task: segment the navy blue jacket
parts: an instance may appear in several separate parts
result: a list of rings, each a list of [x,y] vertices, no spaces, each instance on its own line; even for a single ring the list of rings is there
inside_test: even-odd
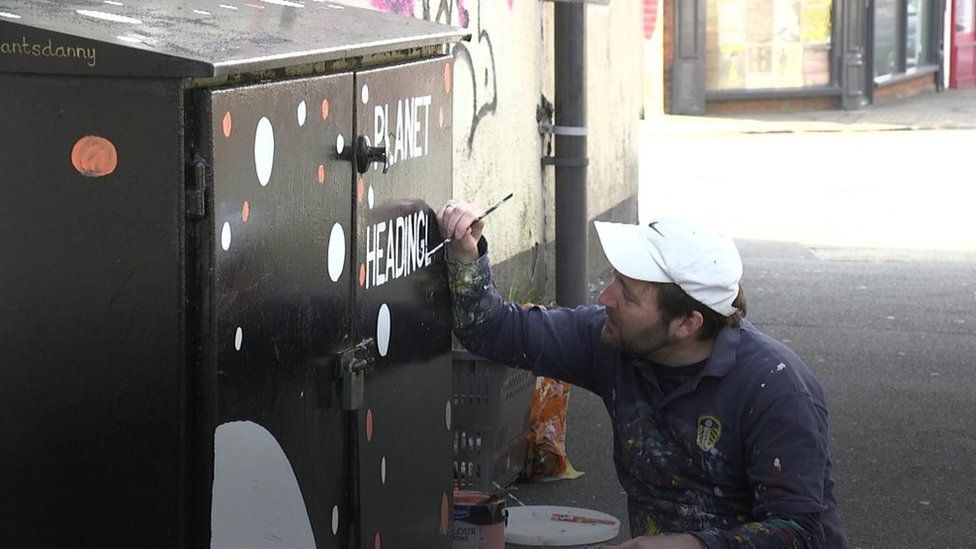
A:
[[[454,304],[455,334],[471,352],[492,360],[533,371],[537,375],[556,378],[591,391],[603,399],[614,428],[614,459],[619,479],[627,494],[631,533],[635,536],[683,532],[694,534],[710,548],[845,548],[843,529],[832,490],[834,484],[828,449],[827,407],[820,384],[797,355],[744,320],[739,328],[726,328],[719,332],[711,355],[701,372],[665,395],[650,364],[606,346],[600,336],[607,315],[599,306],[549,310],[539,307],[527,309],[504,301],[494,288],[486,254],[473,264],[448,263]]]

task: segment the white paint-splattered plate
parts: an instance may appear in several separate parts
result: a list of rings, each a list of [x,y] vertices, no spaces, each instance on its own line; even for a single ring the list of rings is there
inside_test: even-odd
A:
[[[614,517],[605,513],[587,509],[558,506],[523,506],[508,508],[508,521],[505,531],[505,540],[509,543],[540,546],[569,546],[606,541],[614,538],[619,534],[620,521]]]

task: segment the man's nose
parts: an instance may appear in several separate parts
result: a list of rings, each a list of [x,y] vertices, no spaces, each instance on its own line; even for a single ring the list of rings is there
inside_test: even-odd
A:
[[[604,307],[613,308],[615,305],[615,301],[611,295],[613,283],[611,281],[603,290],[598,297],[598,303]]]

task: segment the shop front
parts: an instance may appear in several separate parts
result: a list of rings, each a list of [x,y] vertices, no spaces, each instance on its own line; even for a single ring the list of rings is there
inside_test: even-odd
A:
[[[672,47],[666,52],[665,66],[670,84],[669,111],[678,115],[758,110],[853,109],[887,97],[934,88],[939,65],[943,1],[939,0],[708,0],[686,2],[673,1],[672,17],[665,17],[666,24],[673,24]]]
[[[941,87],[942,30],[945,5],[941,0],[873,0],[870,12],[870,43],[872,74],[874,85],[870,91],[872,102],[881,102],[935,90]]]

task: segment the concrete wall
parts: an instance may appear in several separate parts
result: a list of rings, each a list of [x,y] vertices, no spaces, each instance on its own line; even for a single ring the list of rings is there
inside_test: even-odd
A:
[[[540,157],[547,152],[552,139],[539,135],[538,122],[552,117],[553,87],[552,2],[529,0],[341,0],[345,3],[466,27],[472,34],[471,40],[454,47],[454,151],[455,197],[486,204],[512,191],[516,196],[489,218],[488,231],[496,279],[503,294],[517,300],[549,301],[554,295],[554,170],[542,167]],[[588,9],[588,105],[590,132],[589,217],[636,221],[637,210],[638,128],[642,96],[642,50],[641,3],[628,0],[611,0],[611,6],[591,5]],[[594,232],[590,242],[590,272],[594,276],[606,266]]]

